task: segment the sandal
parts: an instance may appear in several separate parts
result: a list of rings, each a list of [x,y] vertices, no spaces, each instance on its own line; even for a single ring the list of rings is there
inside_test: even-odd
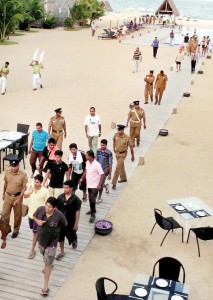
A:
[[[87,194],[84,194],[86,195],[82,197],[82,199],[85,203],[87,200]]]
[[[56,257],[55,259],[58,261],[62,261],[60,260],[65,256],[65,252],[64,254],[59,253]]]
[[[108,195],[109,191],[109,184],[106,184],[105,187],[106,192]]]
[[[40,295],[45,297],[48,296],[49,292],[49,289],[45,290],[41,289],[43,290],[41,291]]]
[[[96,204],[99,204],[103,202],[103,200],[101,199],[97,199],[96,202]]]
[[[78,245],[77,241],[73,241],[72,244],[72,248],[75,249],[76,249]]]
[[[36,251],[33,252],[35,253],[30,254],[28,257],[28,259],[34,259],[34,258],[36,255]]]

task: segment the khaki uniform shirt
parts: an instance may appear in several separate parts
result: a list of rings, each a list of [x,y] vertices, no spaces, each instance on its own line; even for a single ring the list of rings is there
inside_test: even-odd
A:
[[[153,85],[153,83],[155,80],[155,76],[152,76],[150,74],[146,75],[146,77],[144,79],[146,83],[146,86]]]
[[[161,75],[160,72],[157,76],[156,83],[156,87],[163,87],[163,89],[166,85],[167,77],[167,75],[163,74],[165,75]]]
[[[14,173],[10,170],[6,170],[4,178],[5,183],[7,184],[7,188],[6,191],[11,194],[15,194],[22,191],[23,187],[26,186],[27,182],[28,182],[26,173],[22,171],[19,170],[17,173]]]
[[[131,146],[132,145],[130,140],[129,136],[124,133],[124,134],[120,136],[118,133],[116,133],[113,138],[113,139],[115,146],[115,152],[124,152],[128,150],[128,146]]]
[[[52,128],[52,130],[57,131],[62,131],[63,129],[64,124],[65,126],[65,121],[64,117],[60,116],[62,117],[58,117],[55,116],[51,117],[51,118],[49,122],[49,126],[53,127]]]
[[[131,109],[128,115],[129,118],[130,116],[130,120],[134,123],[135,122],[140,123],[142,118],[143,118],[144,112],[145,111],[141,108],[137,108],[139,109],[132,108],[134,109]],[[135,114],[137,113],[137,115]],[[136,116],[138,115],[138,117]],[[137,118],[139,117],[139,119]],[[136,113],[135,112],[136,110]]]

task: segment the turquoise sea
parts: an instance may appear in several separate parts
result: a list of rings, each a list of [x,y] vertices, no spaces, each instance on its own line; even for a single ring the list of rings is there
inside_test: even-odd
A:
[[[195,19],[201,19],[212,20],[213,22],[213,0],[174,0],[174,2],[181,16],[188,16]],[[139,10],[143,14],[154,14],[154,13],[158,8],[163,1],[164,0],[109,0],[114,12],[121,12],[128,9],[135,9]]]

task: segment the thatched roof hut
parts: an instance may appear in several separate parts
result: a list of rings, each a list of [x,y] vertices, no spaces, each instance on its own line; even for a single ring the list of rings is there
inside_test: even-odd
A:
[[[163,14],[168,15],[172,15],[179,16],[180,15],[178,10],[174,2],[172,1],[174,0],[164,0],[162,4],[160,6],[155,13],[156,15]]]

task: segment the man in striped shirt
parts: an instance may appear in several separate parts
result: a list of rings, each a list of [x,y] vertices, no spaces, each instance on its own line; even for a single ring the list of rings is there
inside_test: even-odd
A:
[[[142,62],[142,57],[141,53],[139,49],[139,48],[138,46],[134,52],[133,57],[133,63],[134,61],[133,67],[133,71],[132,71],[133,73],[138,72],[139,62],[139,61]]]

